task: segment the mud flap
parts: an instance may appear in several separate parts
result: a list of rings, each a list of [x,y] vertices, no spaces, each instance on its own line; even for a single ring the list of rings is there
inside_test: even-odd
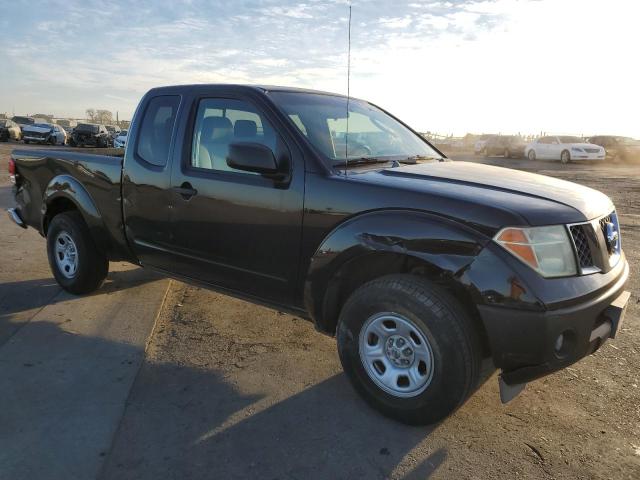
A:
[[[508,403],[520,394],[527,384],[525,383],[510,385],[508,385],[503,379],[501,374],[498,378],[499,383],[500,395],[501,402],[504,404]]]

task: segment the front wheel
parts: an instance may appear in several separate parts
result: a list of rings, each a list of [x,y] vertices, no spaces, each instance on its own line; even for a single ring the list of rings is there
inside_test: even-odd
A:
[[[50,266],[56,280],[62,288],[74,294],[83,294],[92,292],[101,286],[108,272],[108,261],[105,255],[98,250],[80,213],[76,211],[71,211],[56,215],[49,225],[47,233],[47,250]]]
[[[527,155],[529,160],[531,161],[535,161],[536,159],[536,154],[535,150],[531,149],[528,153]]]
[[[560,160],[562,164],[568,164],[570,161],[570,155],[569,151],[565,150],[561,152],[561,155]]]
[[[431,424],[443,419],[463,403],[477,384],[482,357],[479,337],[469,317],[456,300],[446,291],[423,278],[411,275],[389,275],[365,284],[353,293],[341,311],[337,333],[338,352],[344,369],[354,387],[368,403],[385,415],[407,424]]]

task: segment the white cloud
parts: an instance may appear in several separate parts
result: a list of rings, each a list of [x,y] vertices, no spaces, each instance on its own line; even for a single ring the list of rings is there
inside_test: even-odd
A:
[[[533,2],[513,0],[484,0],[421,2],[353,1],[351,93],[384,106],[420,130],[462,133],[469,131],[536,132],[542,130],[572,133],[610,132],[640,136],[640,128],[634,117],[640,106],[636,90],[640,79],[632,51],[640,42],[636,21],[640,16],[639,2],[615,1],[542,0]],[[93,15],[92,5],[70,0],[59,4],[59,15],[55,19],[35,9],[26,13],[9,5],[0,21],[16,48],[0,51],[3,76],[0,92],[0,112],[15,104],[22,114],[42,109],[42,104],[77,115],[91,106],[121,110],[121,118],[133,112],[137,98],[153,86],[177,83],[224,82],[284,84],[346,93],[347,1],[277,2],[273,0],[249,0],[245,2],[168,2],[152,6],[114,1],[102,16]]]

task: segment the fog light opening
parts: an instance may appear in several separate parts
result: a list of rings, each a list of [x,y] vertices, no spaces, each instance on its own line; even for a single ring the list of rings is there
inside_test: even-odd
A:
[[[572,330],[565,330],[556,337],[554,344],[554,352],[557,357],[561,358],[565,357],[570,354],[574,347],[575,343],[575,332]]]
[[[560,353],[564,344],[564,333],[561,333],[557,338],[555,344],[555,349],[556,353]]]

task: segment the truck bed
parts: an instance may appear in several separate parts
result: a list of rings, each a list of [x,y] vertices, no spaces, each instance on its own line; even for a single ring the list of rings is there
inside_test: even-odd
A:
[[[68,200],[60,198],[63,190],[70,194],[86,221],[97,244],[106,251],[111,259],[129,259],[130,255],[124,234],[122,218],[121,193],[121,178],[123,151],[118,149],[88,149],[15,149],[11,156],[15,161],[18,175],[16,199],[20,212],[25,223],[45,235],[47,226],[46,213],[66,206],[62,204]]]

